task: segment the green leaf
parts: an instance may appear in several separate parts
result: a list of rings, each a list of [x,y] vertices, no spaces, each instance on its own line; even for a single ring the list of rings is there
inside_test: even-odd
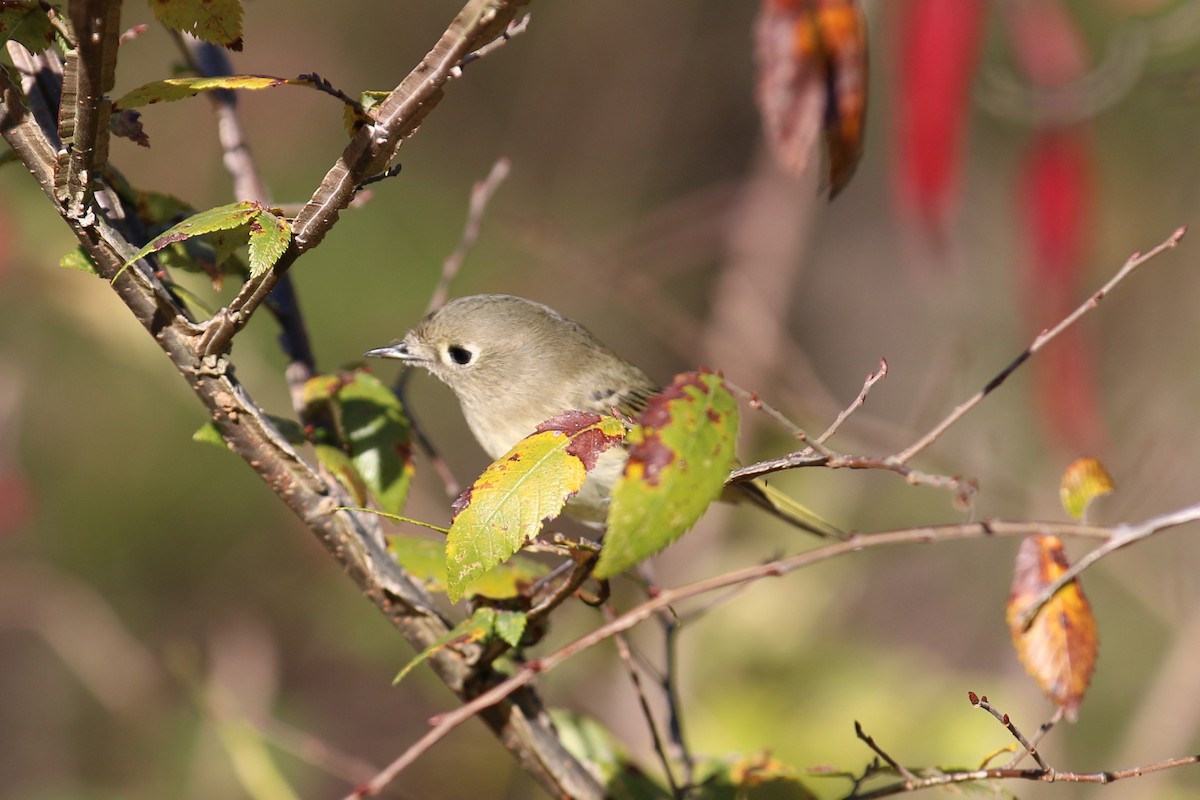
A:
[[[559,516],[568,498],[581,488],[588,472],[602,452],[621,441],[625,431],[623,422],[615,417],[573,411],[542,423],[536,431],[491,465],[454,503],[455,513],[446,546],[449,599],[457,602],[475,580],[512,555],[539,532],[544,521]]]
[[[414,471],[411,427],[403,408],[393,392],[373,375],[361,370],[353,373],[349,380],[338,382],[333,390],[333,397],[340,409],[343,434],[354,466],[383,511],[399,514],[405,506]]]
[[[59,265],[64,268],[78,270],[92,275],[99,276],[99,272],[89,255],[80,247],[76,247],[60,258]]]
[[[0,44],[12,39],[36,55],[46,50],[53,40],[53,31],[48,14],[36,0],[4,0],[0,5]]]
[[[155,237],[128,260],[113,278],[113,283],[120,274],[137,260],[177,242],[221,230],[230,230],[247,224],[253,219],[266,210],[260,203],[252,201],[243,201],[203,211],[191,216]]]
[[[514,649],[519,648],[527,623],[527,615],[523,612],[513,610],[497,609],[494,624],[494,631],[495,635]]]
[[[215,445],[222,449],[226,449],[226,443],[215,422],[208,421],[193,433],[192,438],[193,442]]]
[[[165,26],[194,36],[202,40],[238,51],[242,50],[242,6],[240,0],[150,0],[157,20]]]
[[[249,255],[250,276],[254,278],[265,272],[277,262],[287,248],[291,238],[291,229],[289,223],[283,218],[264,210],[252,220],[249,226]]]
[[[501,610],[488,607],[482,607],[475,610],[472,616],[458,625],[419,654],[402,669],[393,680],[393,685],[399,682],[417,666],[439,651],[448,647],[477,642],[486,642],[498,637],[513,647],[517,647],[525,625],[525,613]],[[508,636],[519,629],[515,642],[509,640]]]
[[[651,398],[629,435],[630,455],[624,473],[613,488],[606,537],[594,575],[608,579],[658,552],[687,531],[720,494],[734,458],[738,422],[737,405],[719,374],[702,371],[679,374],[669,388]]]
[[[339,448],[328,444],[314,443],[315,453],[320,464],[342,483],[360,505],[366,503],[367,487],[349,455]]]
[[[1115,491],[1115,484],[1102,463],[1093,457],[1080,457],[1070,464],[1063,474],[1060,485],[1060,499],[1065,510],[1076,520],[1084,519],[1089,505],[1095,500]]]
[[[431,592],[446,593],[448,584],[444,543],[437,540],[397,534],[387,536],[388,549],[405,570],[424,583]],[[547,574],[548,568],[542,563],[517,555],[504,564],[499,565],[476,580],[468,590],[468,595],[498,600],[516,597],[525,589]]]
[[[301,445],[307,443],[302,426],[294,420],[288,418],[267,414],[267,417],[288,443],[295,445]],[[219,429],[214,422],[210,421],[200,427],[192,436],[193,442],[215,445],[223,449],[227,449],[226,443]]]
[[[231,76],[173,78],[150,82],[132,90],[113,102],[114,109],[130,109],[163,102],[172,102],[189,98],[206,91],[221,90],[261,90],[284,85],[311,85],[311,82],[265,75],[237,75]]]
[[[385,99],[390,95],[390,91],[377,91],[371,90],[360,93],[360,104],[362,111],[369,113]],[[370,120],[361,116],[357,108],[347,104],[343,111],[343,124],[348,134],[353,135],[357,124]]]

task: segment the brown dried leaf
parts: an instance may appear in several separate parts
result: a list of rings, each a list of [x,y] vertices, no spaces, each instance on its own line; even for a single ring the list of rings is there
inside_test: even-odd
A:
[[[1060,540],[1053,536],[1037,535],[1024,540],[1019,548],[1011,591],[1006,608],[1006,616],[1017,653],[1025,668],[1051,700],[1063,709],[1068,719],[1074,721],[1093,674],[1098,653],[1098,632],[1092,610],[1077,580],[1070,581],[1045,605],[1027,630],[1022,630],[1020,620],[1035,598],[1070,567]]]
[[[756,95],[766,134],[779,165],[795,176],[804,172],[819,135],[823,130],[829,166],[830,196],[835,196],[848,183],[862,154],[867,92],[867,47],[865,18],[857,0],[763,0],[754,31],[757,70]]]

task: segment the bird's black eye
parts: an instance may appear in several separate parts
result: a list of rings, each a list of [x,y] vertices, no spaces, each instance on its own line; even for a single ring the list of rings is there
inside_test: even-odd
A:
[[[471,362],[474,356],[472,351],[464,347],[456,345],[450,345],[447,350],[447,354],[454,363],[461,365],[465,365]]]

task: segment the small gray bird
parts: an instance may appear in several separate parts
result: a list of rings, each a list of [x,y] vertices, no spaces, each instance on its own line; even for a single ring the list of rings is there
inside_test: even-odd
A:
[[[493,459],[501,457],[545,420],[573,409],[608,414],[614,409],[634,417],[659,388],[642,370],[620,357],[582,327],[547,306],[517,296],[490,294],[456,298],[428,315],[399,341],[364,353],[369,357],[393,358],[428,370],[456,393],[469,428],[486,453]],[[623,447],[606,450],[588,477],[582,490],[567,503],[566,512],[587,523],[605,522],[611,492],[629,457]],[[842,534],[811,511],[761,481],[731,483],[721,499],[731,501],[749,501],[810,532],[840,538]]]

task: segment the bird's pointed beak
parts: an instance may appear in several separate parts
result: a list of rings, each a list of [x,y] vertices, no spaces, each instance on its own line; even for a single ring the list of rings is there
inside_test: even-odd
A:
[[[413,355],[404,341],[398,341],[386,346],[370,350],[364,353],[365,357],[397,359],[408,361],[413,360]]]

